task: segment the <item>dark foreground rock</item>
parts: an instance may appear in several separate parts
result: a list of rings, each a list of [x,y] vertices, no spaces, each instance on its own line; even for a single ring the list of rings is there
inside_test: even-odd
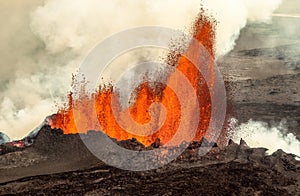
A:
[[[1,156],[0,165],[0,194],[22,194],[70,195],[130,195],[134,194],[143,195],[147,194],[158,195],[189,195],[193,194],[202,195],[300,195],[300,162],[295,160],[294,155],[287,154],[280,150],[268,156],[265,148],[249,148],[242,139],[239,145],[231,141],[227,147],[221,149],[215,145],[208,145],[208,141],[201,141],[206,145],[200,146],[201,142],[194,142],[190,145],[180,157],[170,163],[158,169],[140,172],[121,170],[105,164],[93,156],[84,146],[78,135],[65,135],[59,130],[52,130],[48,126],[44,126],[32,146],[21,151],[9,153]],[[118,145],[135,150],[146,150],[159,148],[159,140],[151,148],[146,148],[135,140],[121,141]],[[200,157],[199,152],[205,151],[209,146],[215,146],[206,154]],[[98,133],[90,132],[91,136]]]

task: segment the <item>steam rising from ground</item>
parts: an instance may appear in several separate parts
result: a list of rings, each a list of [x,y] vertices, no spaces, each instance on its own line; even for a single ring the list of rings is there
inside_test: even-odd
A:
[[[250,147],[264,147],[269,149],[268,153],[274,153],[277,149],[281,149],[286,152],[294,154],[300,157],[300,142],[293,133],[287,133],[287,130],[285,126],[284,122],[282,122],[277,126],[270,126],[264,122],[254,121],[250,119],[247,123],[243,123],[239,125],[236,119],[231,119],[230,126],[231,124],[231,130],[228,137],[238,144],[242,137]]]
[[[108,36],[121,30],[143,25],[160,25],[183,30],[187,32],[200,9],[202,3],[211,15],[215,17],[218,22],[216,33],[217,38],[216,51],[218,56],[224,55],[234,47],[235,41],[238,37],[241,29],[249,22],[264,22],[269,20],[272,13],[280,4],[281,0],[202,0],[143,0],[132,0],[128,1],[120,0],[101,1],[97,0],[46,0],[45,4],[33,10],[29,21],[28,16],[30,10],[25,5],[15,1],[10,5],[20,8],[15,14],[22,14],[19,20],[25,20],[21,22],[12,22],[12,25],[8,24],[4,17],[1,21],[6,30],[1,30],[1,40],[12,40],[12,44],[6,44],[0,54],[5,56],[2,61],[9,64],[0,73],[1,78],[0,111],[0,129],[14,139],[19,139],[25,136],[29,131],[42,122],[44,117],[56,111],[55,103],[61,104],[71,85],[71,76],[89,51],[99,42]],[[37,1],[32,0],[31,4],[38,5]],[[15,25],[18,33],[14,34]],[[27,8],[22,9],[22,5]],[[31,29],[27,29],[29,25]],[[18,59],[13,61],[10,59]]]

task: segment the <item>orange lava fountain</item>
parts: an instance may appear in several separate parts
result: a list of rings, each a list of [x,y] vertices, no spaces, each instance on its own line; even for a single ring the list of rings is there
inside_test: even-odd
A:
[[[168,82],[176,79],[177,75],[172,74],[168,76],[166,85],[159,84],[151,85],[146,81],[141,84],[135,91],[135,102],[124,111],[119,103],[118,99],[113,99],[114,96],[118,97],[114,91],[112,86],[107,87],[102,87],[96,92],[92,96],[95,102],[91,101],[91,96],[86,94],[83,88],[78,99],[74,100],[71,93],[69,96],[69,103],[67,109],[60,109],[57,114],[50,117],[50,126],[53,128],[60,128],[67,134],[74,133],[78,133],[78,124],[81,130],[88,131],[97,124],[101,124],[101,130],[109,136],[118,140],[125,140],[135,138],[145,146],[149,146],[159,138],[162,144],[166,143],[173,137],[177,130],[181,119],[181,106],[176,94],[172,89],[168,87]],[[214,84],[214,59],[207,66],[209,71],[210,81],[206,82],[196,67],[183,55],[177,56],[172,59],[168,59],[173,62],[177,62],[176,68],[187,78],[195,91],[198,99],[200,114],[199,122],[195,138],[193,140],[201,140],[207,130],[211,117],[211,98],[208,86]],[[158,102],[164,104],[166,115],[162,127],[154,123],[151,128],[157,129],[154,134],[147,136],[139,136],[128,132],[128,130],[124,129],[117,123],[120,118],[125,122],[130,122],[121,116],[124,113],[129,112],[133,120],[137,123],[142,125],[151,122],[151,116],[149,108],[151,104]],[[213,59],[214,57],[214,22],[209,18],[201,14],[195,23],[193,36],[198,42],[204,46]],[[191,43],[186,52],[190,56],[196,59],[202,55]],[[193,119],[193,108],[191,108],[190,114],[187,114],[189,119]],[[160,115],[154,115],[154,122],[160,121]],[[96,108],[97,119],[90,117]],[[185,134],[190,134],[187,126]],[[76,112],[76,122],[75,124],[74,115]],[[184,141],[175,141],[179,144]],[[186,97],[188,100],[189,96],[187,93]],[[127,123],[129,129],[131,125]]]

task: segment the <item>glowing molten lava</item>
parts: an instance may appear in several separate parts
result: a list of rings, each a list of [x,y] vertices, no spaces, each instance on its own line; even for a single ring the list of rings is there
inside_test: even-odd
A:
[[[100,130],[99,123],[101,126],[101,130],[109,136],[118,140],[125,140],[135,138],[140,142],[146,146],[151,145],[158,137],[164,145],[173,137],[177,130],[182,117],[181,112],[182,108],[179,100],[174,91],[168,87],[168,82],[179,80],[175,74],[171,74],[167,80],[166,85],[158,84],[153,85],[145,81],[135,91],[135,102],[128,108],[123,110],[118,100],[118,96],[113,90],[112,86],[101,88],[90,97],[85,92],[83,88],[79,98],[74,101],[71,93],[69,96],[69,104],[67,108],[59,110],[57,114],[53,115],[50,120],[50,125],[54,128],[61,128],[67,134],[72,133],[85,132],[92,129],[96,130]],[[212,59],[208,64],[202,66],[208,66],[210,81],[205,81],[198,69],[184,55],[179,56],[173,55],[175,59],[169,59],[173,62],[177,62],[176,68],[186,77],[195,91],[199,104],[200,116],[197,131],[194,140],[201,140],[207,130],[211,117],[211,97],[208,86],[214,84],[214,29],[213,24],[209,18],[201,15],[196,22],[193,37],[206,48]],[[131,121],[124,113],[129,113],[132,119],[138,124],[143,125],[149,123],[150,128],[154,129],[154,133],[148,136],[135,135],[130,129],[135,130],[136,126],[130,123]],[[162,125],[159,124],[162,122],[161,111],[152,110],[155,114],[150,114],[149,107],[153,104],[159,102],[165,106],[165,117]],[[196,47],[191,43],[186,52],[186,53],[198,60],[202,55]],[[194,108],[189,108],[189,114],[185,114],[186,118],[193,119],[194,112]],[[122,121],[126,125],[127,129],[122,128],[118,122]],[[189,135],[189,128],[187,125],[185,134]],[[186,93],[185,98],[189,99],[190,95]],[[97,118],[91,117],[95,113],[97,114]],[[177,145],[183,141],[176,141]],[[76,121],[74,118],[76,113]]]

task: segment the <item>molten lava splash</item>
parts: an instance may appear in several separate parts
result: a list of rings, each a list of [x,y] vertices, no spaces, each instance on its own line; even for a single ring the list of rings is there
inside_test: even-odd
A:
[[[112,86],[101,88],[91,96],[87,95],[83,88],[78,99],[74,100],[71,93],[69,96],[69,104],[68,108],[59,110],[57,114],[53,115],[50,120],[50,125],[54,128],[61,128],[67,134],[71,133],[84,132],[92,129],[96,130],[100,130],[99,123],[101,126],[101,130],[109,136],[118,140],[125,140],[135,138],[140,142],[146,146],[151,145],[158,137],[164,145],[173,137],[177,130],[181,119],[181,105],[174,91],[168,87],[168,82],[179,80],[175,74],[170,74],[165,85],[157,83],[153,85],[146,81],[141,84],[135,91],[135,102],[128,108],[124,110],[119,103],[118,96],[113,90]],[[214,59],[207,65],[201,66],[208,66],[210,81],[205,81],[202,75],[186,56],[177,56],[176,59],[170,59],[170,61],[178,63],[177,68],[189,81],[196,93],[199,104],[200,115],[198,128],[194,140],[201,140],[207,130],[211,117],[211,96],[209,92],[209,86],[214,84]],[[214,26],[212,20],[201,14],[194,26],[194,39],[204,46],[213,59],[214,57]],[[130,123],[130,116],[138,124],[144,125],[150,122],[150,128],[157,132],[147,136],[136,135],[129,129],[135,130],[134,125]],[[155,115],[151,115],[149,109],[150,105],[158,102],[164,105],[166,115],[163,123],[160,127],[159,123],[162,119],[161,112],[154,109]],[[185,53],[197,60],[202,55],[192,42]],[[193,119],[194,112],[194,108],[189,108],[190,113],[186,114],[188,119]],[[97,119],[91,116],[96,109]],[[121,122],[126,125],[126,129],[118,123]],[[186,134],[189,135],[189,127],[186,127]],[[186,94],[187,100],[191,95]],[[179,144],[184,141],[175,141]],[[76,121],[73,119],[76,113]],[[129,116],[125,113],[131,114]]]

